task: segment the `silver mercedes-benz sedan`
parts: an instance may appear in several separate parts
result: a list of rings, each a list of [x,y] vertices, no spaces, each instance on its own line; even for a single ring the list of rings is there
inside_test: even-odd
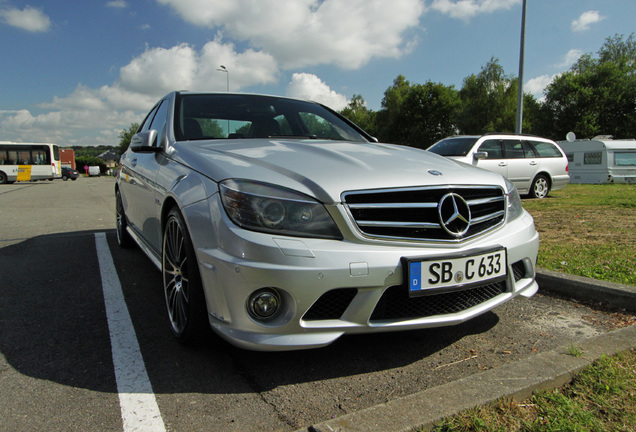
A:
[[[169,321],[174,335],[182,342],[191,341],[208,326],[235,346],[257,350],[286,350],[322,347],[347,334],[417,329],[463,323],[519,295],[530,298],[537,290],[535,268],[539,242],[532,218],[522,207],[517,189],[502,176],[414,148],[381,143],[333,111],[320,104],[279,97],[246,94],[174,92],[160,100],[144,120],[123,157],[116,181],[117,239],[122,248],[137,244],[161,271]]]

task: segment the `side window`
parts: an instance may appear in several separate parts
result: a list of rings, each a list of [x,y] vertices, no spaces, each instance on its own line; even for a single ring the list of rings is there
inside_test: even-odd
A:
[[[484,151],[488,153],[487,159],[503,159],[503,153],[500,140],[486,140],[479,147],[478,151]]]
[[[9,150],[8,153],[8,164],[16,165],[19,164],[18,155],[18,154],[17,150]]]
[[[153,119],[159,107],[157,104],[150,112],[146,117],[143,122],[138,131],[139,132],[145,132],[149,130]]]
[[[31,164],[31,159],[30,150],[18,150],[18,164],[27,165]]]
[[[166,120],[168,108],[168,103],[164,100],[159,107],[149,129],[153,129],[157,130],[159,136],[161,134],[166,123]]]
[[[538,157],[538,154],[530,143],[526,141],[522,141],[522,145],[524,153],[526,158],[533,158]]]
[[[503,140],[505,151],[505,157],[508,159],[521,159],[525,157],[524,151],[520,140]]]
[[[545,142],[533,141],[531,143],[539,157],[548,157],[552,158],[557,157],[563,157],[559,151],[553,144]]]
[[[49,164],[50,162],[49,157],[49,153],[47,148],[41,148],[35,147],[32,151],[32,155],[33,163],[39,165]]]
[[[600,165],[602,162],[602,153],[600,152],[587,152],[585,153],[584,154],[584,165]]]
[[[636,166],[636,152],[614,152],[615,166]]]

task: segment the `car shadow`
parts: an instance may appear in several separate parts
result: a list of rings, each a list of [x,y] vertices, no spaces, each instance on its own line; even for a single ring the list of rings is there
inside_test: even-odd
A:
[[[188,347],[181,345],[172,337],[166,317],[160,273],[138,248],[123,250],[116,245],[114,231],[107,231],[107,239],[148,373],[155,393],[183,393],[228,394],[261,392],[283,386],[331,379],[392,369],[408,365],[441,351],[467,336],[487,332],[500,321],[496,313],[490,312],[458,326],[375,334],[345,336],[326,348],[300,351],[266,353],[241,350],[212,335]],[[95,231],[39,236],[0,249],[0,352],[6,360],[6,365],[0,360],[0,370],[10,367],[24,375],[61,384],[104,392],[117,392],[114,376],[109,334],[95,244]]]

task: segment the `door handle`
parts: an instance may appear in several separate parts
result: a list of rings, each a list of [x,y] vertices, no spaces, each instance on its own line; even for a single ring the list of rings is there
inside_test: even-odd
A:
[[[131,161],[131,164],[134,168],[137,164],[137,158],[135,158]]]

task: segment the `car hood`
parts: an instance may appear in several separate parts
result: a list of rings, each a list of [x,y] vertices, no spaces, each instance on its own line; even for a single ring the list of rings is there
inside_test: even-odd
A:
[[[390,144],[313,140],[251,140],[177,142],[169,152],[169,157],[207,176],[216,182],[228,179],[246,179],[275,184],[310,195],[325,203],[340,202],[343,191],[449,184],[466,184],[503,185],[504,181],[500,175],[459,163],[420,149]]]

